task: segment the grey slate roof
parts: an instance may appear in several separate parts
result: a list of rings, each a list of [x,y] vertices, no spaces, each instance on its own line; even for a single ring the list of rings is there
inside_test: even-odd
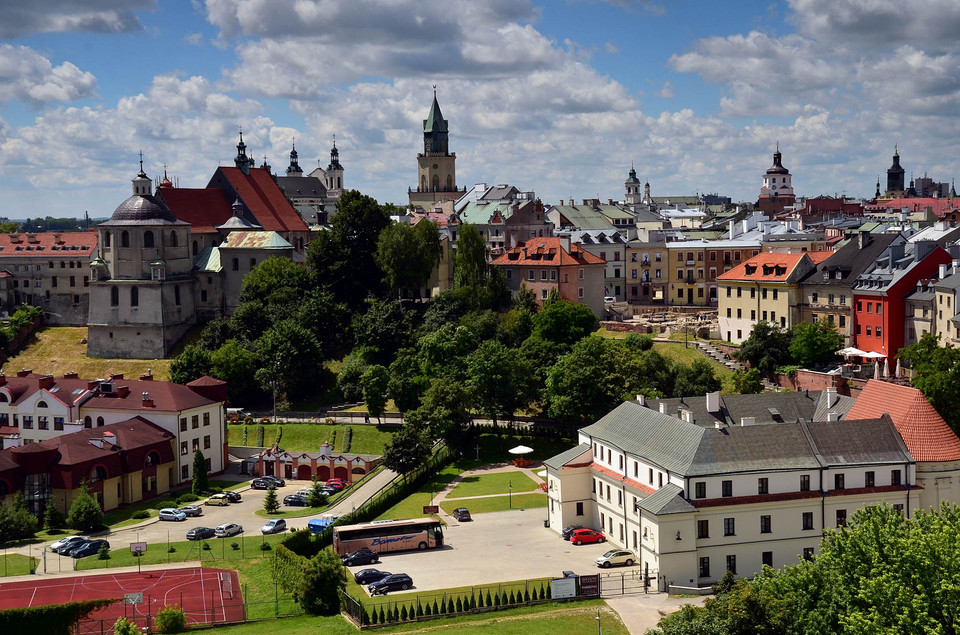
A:
[[[818,398],[821,393],[815,392],[765,393],[745,395],[721,395],[720,400],[720,411],[712,413],[707,410],[705,396],[651,400],[647,402],[649,408],[659,411],[661,402],[665,405],[665,414],[676,416],[681,409],[692,411],[695,424],[712,428],[717,421],[728,426],[739,426],[743,417],[754,417],[757,424],[778,423],[791,423],[800,420],[813,421]]]
[[[698,448],[693,464],[685,474],[691,476],[739,472],[803,469],[816,469],[820,467],[802,424],[765,425],[739,426],[718,430],[706,431],[703,441]]]
[[[590,444],[580,444],[580,445],[569,449],[542,462],[544,465],[555,470],[559,470],[565,464],[579,457],[586,452],[591,450]]]
[[[836,395],[836,401],[832,407],[827,408],[827,395],[826,391],[822,391],[816,405],[816,409],[813,416],[813,421],[826,421],[828,412],[838,413],[842,419],[857,400],[855,398],[843,395]]]
[[[693,512],[697,509],[692,505],[683,497],[684,491],[681,487],[673,483],[669,483],[652,494],[643,498],[639,503],[640,508],[649,513],[660,515]]]
[[[856,465],[866,463],[898,463],[913,462],[913,458],[893,424],[890,416],[885,413],[881,419],[852,421],[810,423],[806,425],[820,455],[827,465],[833,466]]]
[[[651,410],[635,402],[629,401],[623,403],[594,424],[581,429],[582,433],[605,440],[633,455],[649,459],[654,463],[674,472],[685,473],[689,468],[705,430],[695,425],[687,424],[671,416]]]
[[[850,288],[857,277],[881,255],[893,241],[897,238],[898,234],[871,234],[867,233],[863,235],[867,243],[861,250],[859,239],[850,240],[825,261],[821,263],[804,278],[801,283],[838,286]],[[824,269],[830,272],[830,277],[824,281],[823,276]],[[838,271],[841,275],[838,279],[836,275]]]

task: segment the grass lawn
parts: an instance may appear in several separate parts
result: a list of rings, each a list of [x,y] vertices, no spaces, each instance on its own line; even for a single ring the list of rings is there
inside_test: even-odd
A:
[[[365,590],[353,581],[352,576],[348,576],[346,593],[366,606],[410,602],[419,600],[422,604],[431,603],[435,600],[439,603],[443,597],[455,599],[459,596],[484,595],[488,593],[495,596],[498,591],[502,594],[516,593],[522,595],[526,589],[531,593],[549,585],[550,578],[538,578],[534,579],[472,586],[465,586],[422,592],[415,591],[404,592],[392,592],[386,596],[370,597]]]
[[[483,498],[463,500],[445,500],[440,507],[449,514],[457,507],[467,507],[472,514],[506,511],[510,509],[519,510],[546,507],[547,503],[547,496],[543,494],[513,494],[511,504],[511,497],[507,495]]]
[[[23,368],[31,369],[35,372],[61,376],[65,373],[75,371],[83,378],[98,378],[107,377],[112,373],[123,373],[126,378],[136,379],[150,370],[156,380],[168,381],[170,361],[176,355],[172,353],[169,359],[151,360],[92,358],[86,356],[86,344],[80,341],[87,338],[87,327],[43,327],[38,330],[25,348],[9,359],[2,369],[9,374]],[[186,341],[191,339],[188,334]]]
[[[714,369],[715,374],[722,382],[721,391],[726,394],[735,393],[733,382],[733,371],[715,361],[707,356],[694,346],[686,347],[680,344],[672,344],[661,342],[654,342],[654,349],[668,359],[675,363],[682,363],[689,366],[697,359],[706,359]]]
[[[380,429],[372,425],[356,425],[352,426],[315,424],[280,424],[284,428],[281,444],[286,450],[293,452],[317,452],[323,443],[333,441],[332,451],[343,452],[344,435],[347,428],[352,428],[352,438],[349,453],[381,455],[385,445],[392,437],[392,432]],[[243,424],[233,424],[228,427],[228,439],[230,445],[243,446]],[[264,442],[267,446],[275,440],[277,432],[277,425],[264,423]],[[256,446],[257,424],[248,425],[247,446]]]
[[[273,618],[276,614],[283,615],[298,615],[303,612],[292,597],[276,589],[273,582],[273,559],[271,555],[246,560],[229,562],[229,568],[237,569],[246,604],[248,619],[256,619]],[[223,568],[223,562],[210,562],[208,566],[216,568]]]
[[[235,569],[235,563],[251,558],[261,557],[263,553],[260,549],[260,545],[265,542],[273,546],[283,538],[284,534],[265,536],[259,535],[259,527],[246,527],[246,534],[227,538],[215,538],[203,541],[172,540],[186,534],[177,524],[171,523],[171,542],[163,541],[149,544],[146,552],[142,557],[142,564],[176,563],[208,559],[212,562],[211,566],[223,566]],[[128,549],[112,549],[108,560],[101,560],[95,555],[77,560],[77,570],[91,570],[125,566],[135,566],[138,562]],[[209,550],[201,549],[204,544],[211,546]],[[173,553],[168,552],[169,547],[176,549]],[[237,549],[232,548],[233,543],[238,545]]]
[[[378,633],[450,633],[458,635],[528,635],[532,633],[549,633],[559,635],[580,635],[594,632],[597,626],[596,617],[600,610],[602,631],[607,635],[628,635],[628,631],[619,618],[602,600],[590,600],[573,603],[556,603],[422,622],[413,622],[396,626],[374,629]],[[302,616],[289,618],[276,622],[258,622],[207,629],[202,632],[211,635],[257,635],[274,630],[287,635],[355,635],[360,631],[339,616],[327,617],[314,617]]]
[[[33,573],[37,566],[38,558],[25,556],[20,554],[3,554],[0,558],[0,576],[11,576],[28,575]]]
[[[454,498],[495,494],[508,494],[508,487],[512,484],[513,493],[535,491],[539,485],[523,473],[512,472],[483,474],[465,476],[447,496]]]

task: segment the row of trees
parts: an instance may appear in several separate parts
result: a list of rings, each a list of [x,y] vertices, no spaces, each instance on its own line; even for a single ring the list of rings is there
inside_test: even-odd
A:
[[[939,510],[919,511],[910,519],[886,504],[859,510],[852,517],[850,527],[826,532],[819,557],[777,570],[765,566],[757,578],[736,580],[729,573],[715,586],[716,596],[702,607],[688,606],[661,621],[654,635],[732,635],[788,633],[818,635],[829,633],[896,634],[957,633],[960,580],[960,509],[944,503]]]

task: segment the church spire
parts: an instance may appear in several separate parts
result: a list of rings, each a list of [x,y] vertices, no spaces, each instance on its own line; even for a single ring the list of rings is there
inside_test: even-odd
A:
[[[286,175],[289,177],[302,176],[303,171],[298,162],[298,154],[295,147],[295,138],[292,141],[292,149],[289,156],[290,158],[290,163],[286,170]]]

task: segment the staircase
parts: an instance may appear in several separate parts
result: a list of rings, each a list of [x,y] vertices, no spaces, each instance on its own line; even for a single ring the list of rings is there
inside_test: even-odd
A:
[[[706,355],[715,361],[735,372],[745,370],[744,366],[711,343],[699,340],[696,343],[697,348]],[[766,377],[762,377],[761,381],[765,391],[769,392],[779,390],[779,386],[770,381]]]

